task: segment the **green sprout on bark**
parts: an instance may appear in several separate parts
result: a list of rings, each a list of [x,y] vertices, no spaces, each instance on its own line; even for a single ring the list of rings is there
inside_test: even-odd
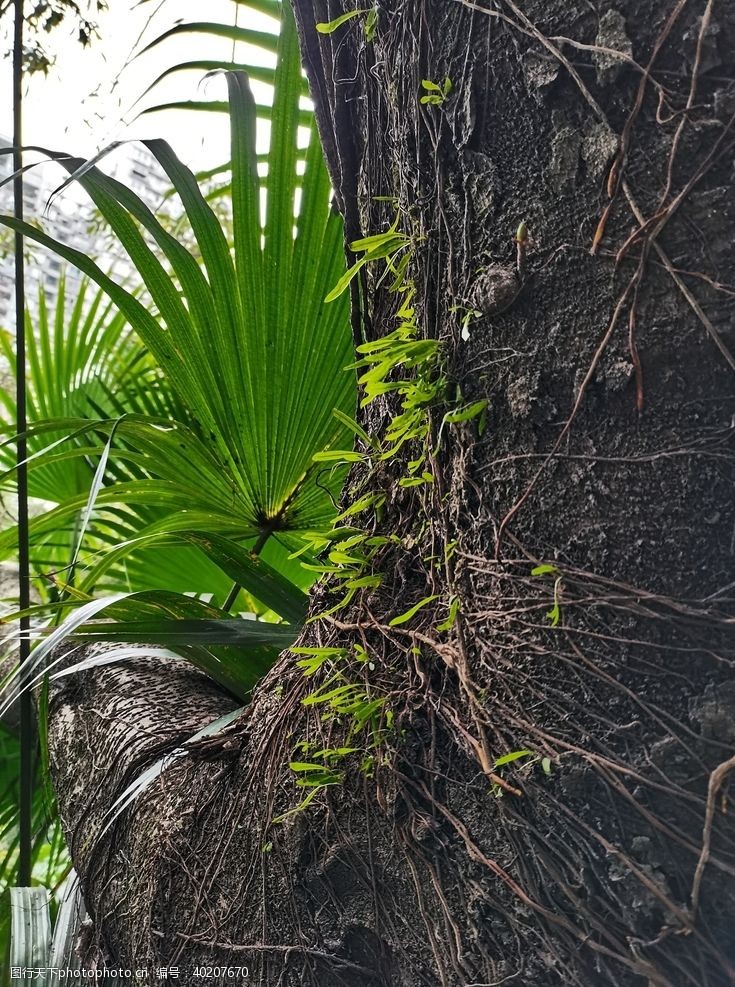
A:
[[[362,8],[351,11],[341,15],[330,22],[321,22],[316,25],[316,29],[319,33],[327,35],[331,34],[345,23],[358,17],[365,16],[364,31],[365,29],[365,37],[368,42],[372,42],[374,38],[377,25],[377,8]]]
[[[445,102],[452,90],[453,86],[450,78],[446,77],[441,84],[428,80],[422,80],[421,86],[426,92],[420,99],[421,104],[441,106]]]

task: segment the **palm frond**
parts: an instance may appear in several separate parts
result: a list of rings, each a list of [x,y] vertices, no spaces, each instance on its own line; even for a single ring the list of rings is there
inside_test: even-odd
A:
[[[343,271],[341,219],[330,208],[330,186],[313,126],[310,135],[297,209],[301,77],[296,32],[289,8],[284,6],[278,48],[264,221],[261,226],[261,193],[255,149],[255,104],[244,73],[227,73],[232,139],[232,248],[193,175],[163,141],[146,143],[168,176],[186,213],[202,264],[162,224],[134,193],[96,168],[65,156],[63,163],[89,193],[138,270],[155,309],[151,311],[122,286],[114,283],[89,258],[29,227],[22,227],[25,234],[52,247],[96,281],[120,308],[157,362],[179,402],[191,411],[192,429],[131,420],[119,432],[126,442],[117,459],[144,470],[144,475],[103,488],[97,504],[145,504],[163,510],[160,532],[186,528],[175,515],[187,510],[232,517],[242,538],[317,529],[330,523],[341,477],[333,475],[326,485],[316,482],[313,454],[343,441],[346,429],[332,412],[352,413],[355,399],[354,379],[342,370],[349,361],[351,344],[345,299],[326,307],[322,300]],[[45,533],[79,509],[79,498],[71,499],[35,521],[35,533]]]

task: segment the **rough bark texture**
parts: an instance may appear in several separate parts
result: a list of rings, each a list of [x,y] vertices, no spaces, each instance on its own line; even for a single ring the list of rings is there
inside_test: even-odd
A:
[[[233,705],[191,672],[145,664],[86,675],[54,698],[51,741],[60,803],[97,932],[91,949],[117,966],[179,965],[182,983],[195,983],[195,965],[248,965],[254,983],[412,987],[484,984],[714,987],[735,982],[735,841],[727,797],[735,740],[732,443],[733,120],[735,89],[727,65],[735,38],[735,9],[703,0],[517,0],[478,7],[445,0],[383,0],[373,42],[366,42],[361,18],[324,37],[313,28],[343,11],[336,2],[295,0],[302,44],[332,175],[349,238],[386,229],[396,210],[375,196],[397,197],[404,229],[416,238],[411,267],[421,332],[444,343],[445,371],[465,402],[487,397],[490,411],[481,437],[475,422],[444,427],[431,485],[403,489],[397,482],[413,449],[369,475],[357,470],[345,497],[382,487],[388,498],[376,530],[401,536],[374,560],[384,582],[331,619],[311,624],[304,643],[366,648],[372,662],[347,668],[394,713],[376,751],[373,777],[348,759],[345,782],[320,792],[309,808],[272,823],[301,799],[288,766],[300,741],[338,747],[348,727],[302,702],[324,679],[306,677],[285,654],[228,735],[230,746],[177,762],[102,842],[92,840],[103,805],[162,750]],[[369,274],[362,285],[362,332],[374,339],[395,328],[395,298]],[[443,106],[420,105],[421,79],[454,83]],[[388,399],[363,413],[364,426],[379,436],[395,409]],[[391,629],[389,619],[427,595],[438,597],[410,622]],[[134,749],[114,745],[116,723],[140,727]],[[463,602],[454,628],[436,631],[452,594]],[[522,219],[530,232],[519,276],[513,235]],[[495,769],[498,757],[524,748],[531,755]],[[461,305],[480,311],[463,339]],[[313,597],[314,614],[332,601],[325,589]],[[538,563],[554,564],[556,571],[532,577]],[[546,617],[557,598],[559,626]]]

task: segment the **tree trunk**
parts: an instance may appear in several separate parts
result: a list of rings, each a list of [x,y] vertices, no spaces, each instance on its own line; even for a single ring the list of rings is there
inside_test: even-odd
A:
[[[383,585],[363,590],[341,611],[309,625],[302,644],[365,650],[368,660],[340,666],[388,711],[372,748],[344,717],[322,718],[324,704],[303,705],[329,677],[324,668],[307,678],[286,653],[221,744],[175,763],[101,841],[92,839],[106,806],[150,760],[234,704],[193,673],[151,665],[110,666],[68,683],[52,702],[51,745],[59,803],[95,926],[88,955],[127,967],[179,966],[179,983],[197,983],[196,966],[249,967],[217,981],[274,985],[535,985],[714,987],[735,982],[735,840],[726,790],[735,767],[732,444],[733,119],[735,94],[726,63],[735,41],[735,8],[705,0],[497,0],[490,6],[444,0],[383,0],[372,41],[361,16],[324,36],[314,26],[343,12],[335,0],[295,0],[302,45],[332,179],[350,240],[385,230],[398,209],[400,229],[412,236],[410,269],[421,336],[441,340],[445,404],[433,410],[427,467],[434,482],[400,486],[419,450],[409,442],[378,468],[356,467],[344,499],[382,489],[383,512],[358,518],[373,533],[398,536],[375,554]],[[396,328],[396,299],[375,264],[355,293],[357,341],[378,339]],[[289,763],[341,745],[360,748],[333,761],[344,781],[320,789],[309,806],[274,823],[309,791],[296,788]],[[398,408],[391,393],[359,412],[361,425],[380,439]],[[443,421],[447,409],[488,400],[487,420]],[[313,615],[337,602],[324,588],[313,595]],[[435,597],[403,624],[389,622],[426,597]],[[452,598],[461,601],[454,625],[440,631]],[[449,94],[421,87],[450,78]],[[134,724],[135,744],[119,747]]]

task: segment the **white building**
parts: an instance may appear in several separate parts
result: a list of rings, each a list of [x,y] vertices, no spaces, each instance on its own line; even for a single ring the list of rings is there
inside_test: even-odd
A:
[[[103,269],[117,280],[125,280],[133,271],[123,249],[116,244],[88,198],[80,187],[72,185],[49,201],[53,193],[63,181],[65,174],[59,166],[48,161],[24,171],[24,212],[26,221],[38,225],[52,237],[93,257]],[[125,143],[100,162],[101,168],[131,189],[155,212],[166,209],[166,191],[170,186],[166,176],[145,147],[137,143]],[[26,240],[26,304],[33,315],[37,311],[39,288],[43,287],[48,311],[55,307],[62,268],[66,271],[67,299],[72,301],[81,276],[77,270],[65,264],[55,253]],[[15,324],[13,237],[9,229],[0,229],[0,328],[14,332]],[[0,214],[13,215],[13,182],[0,185]],[[0,157],[0,184],[12,175],[12,155],[3,153]],[[8,139],[0,137],[0,148],[11,146]]]

